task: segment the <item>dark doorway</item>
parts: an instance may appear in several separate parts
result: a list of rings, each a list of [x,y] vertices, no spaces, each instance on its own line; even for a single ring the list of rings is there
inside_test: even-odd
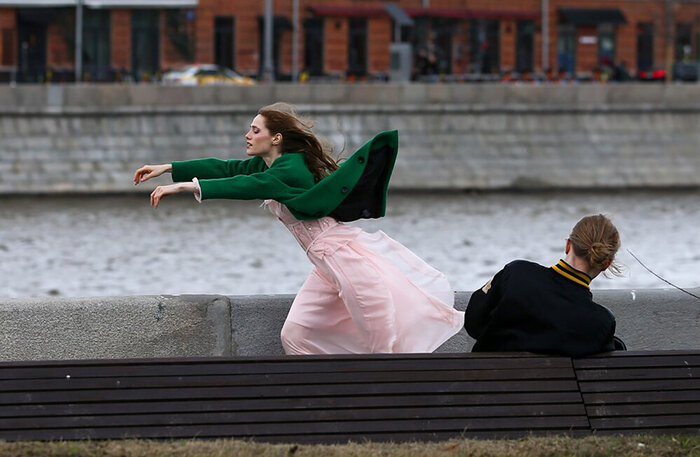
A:
[[[558,57],[558,70],[572,75],[575,74],[576,68],[576,31],[574,26],[570,24],[559,24],[558,29],[557,55]]]
[[[153,80],[160,69],[159,60],[159,56],[160,52],[159,47],[159,23],[160,11],[156,10],[132,10],[132,70],[135,81]]]
[[[46,36],[47,24],[51,22],[55,16],[55,10],[40,8],[34,9],[21,9],[17,11],[18,34],[18,67],[17,80],[20,82],[44,82],[46,78],[47,66],[47,47]]]
[[[83,69],[85,73],[85,80],[92,81],[107,81],[112,80],[110,55],[111,19],[110,10],[100,10],[84,9],[83,36]]]
[[[234,53],[235,45],[235,25],[234,18],[229,16],[219,16],[215,18],[215,33],[214,52],[216,64],[230,69],[235,70],[235,57]]]
[[[348,74],[356,77],[362,77],[366,75],[367,71],[367,20],[364,18],[351,18],[349,22],[349,35],[348,58]]]
[[[500,73],[500,24],[498,20],[477,19],[472,22],[471,27],[471,61],[473,64],[473,72],[487,74]]]
[[[534,63],[534,21],[518,21],[517,26],[516,53],[516,71],[520,73],[529,72],[533,71]]]
[[[638,24],[637,43],[637,71],[645,71],[651,69],[653,65],[653,54],[654,46],[653,48],[654,34],[653,23],[649,22]]]
[[[324,50],[323,43],[323,18],[315,17],[304,20],[304,63],[305,71],[311,76],[321,76],[323,73],[323,54]]]

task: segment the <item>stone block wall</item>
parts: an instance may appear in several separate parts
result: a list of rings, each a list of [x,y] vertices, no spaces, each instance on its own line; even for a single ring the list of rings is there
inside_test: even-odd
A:
[[[397,129],[400,133],[400,152],[391,183],[392,189],[512,189],[667,187],[700,186],[700,85],[654,85],[636,84],[527,86],[467,84],[345,84],[305,85],[281,84],[251,87],[167,87],[154,85],[36,86],[0,87],[0,194],[146,192],[149,186],[134,188],[131,178],[135,169],[145,163],[162,163],[200,157],[245,158],[243,134],[260,106],[280,100],[296,103],[300,111],[316,121],[317,131],[336,145],[336,154],[347,155],[381,130]]]

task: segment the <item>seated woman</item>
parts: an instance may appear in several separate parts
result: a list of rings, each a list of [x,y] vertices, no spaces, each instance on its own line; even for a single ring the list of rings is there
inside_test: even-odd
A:
[[[571,356],[581,356],[624,348],[624,344],[614,336],[616,322],[613,314],[605,307],[593,302],[589,284],[599,274],[606,269],[619,276],[619,269],[614,262],[614,257],[620,246],[619,232],[609,219],[601,214],[583,217],[575,226],[565,244],[566,259],[548,268],[529,261],[517,260],[508,264],[483,287],[472,294],[465,315],[465,325],[467,333],[477,340],[472,351],[477,352],[504,351],[524,351]]]

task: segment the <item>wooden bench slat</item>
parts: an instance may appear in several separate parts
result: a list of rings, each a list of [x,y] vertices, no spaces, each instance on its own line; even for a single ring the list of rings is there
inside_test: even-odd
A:
[[[572,379],[576,379],[573,370],[568,368],[554,368],[541,370],[463,370],[441,371],[397,371],[384,373],[378,372],[349,372],[324,374],[321,379],[317,373],[303,374],[230,375],[192,376],[188,375],[157,377],[152,376],[134,377],[109,377],[87,378],[75,377],[55,379],[38,379],[4,380],[0,381],[0,392],[25,391],[92,389],[109,388],[144,388],[210,386],[240,386],[257,385],[357,383],[408,382],[494,380]]]
[[[40,367],[26,366],[15,366],[0,362],[0,379],[43,379],[73,377],[100,377],[159,376],[256,374],[261,375],[277,373],[298,373],[305,374],[314,373],[419,371],[481,370],[514,369],[573,368],[570,359],[557,357],[549,358],[498,358],[494,359],[474,358],[440,358],[426,359],[404,358],[371,360],[353,359],[330,360],[320,363],[324,359],[310,360],[305,358],[296,361],[290,356],[291,362],[286,359],[260,362],[223,359],[217,362],[183,363],[172,362],[161,365],[155,361],[151,364],[139,363],[113,365],[109,364],[88,365],[84,364],[55,364]]]
[[[582,405],[549,405],[534,407],[530,405],[517,405],[515,406],[487,407],[443,407],[404,408],[338,409],[315,410],[311,409],[291,411],[287,410],[267,411],[185,413],[116,415],[105,411],[103,415],[17,418],[0,419],[0,430],[24,429],[141,426],[170,425],[222,424],[319,422],[328,421],[394,420],[412,420],[458,418],[521,418],[524,426],[533,417],[546,417],[550,416],[563,417],[569,416],[584,417],[585,411]]]
[[[586,393],[582,394],[584,404],[610,404],[633,403],[643,404],[654,403],[663,403],[684,401],[689,402],[696,402],[700,401],[700,391],[696,390],[688,390],[682,391],[680,391],[637,392],[599,393]]]
[[[656,436],[661,435],[696,435],[700,434],[700,430],[696,427],[661,427],[659,428],[650,428],[641,430],[637,428],[627,429],[600,429],[595,431],[595,435],[600,436],[638,435],[640,434]]]
[[[601,369],[579,370],[576,377],[581,381],[614,380],[630,380],[637,379],[641,380],[648,379],[670,379],[691,378],[700,379],[700,366],[696,367],[687,367],[641,368]]]
[[[239,437],[246,436],[270,436],[280,434],[353,433],[385,433],[400,430],[404,432],[411,431],[421,432],[430,431],[495,430],[522,429],[525,425],[532,430],[541,429],[556,430],[565,429],[588,428],[589,424],[585,416],[553,416],[549,417],[501,418],[418,419],[402,420],[370,420],[291,423],[287,422],[277,423],[214,424],[172,426],[164,426],[84,427],[74,428],[70,427],[51,429],[30,430],[36,433],[51,431],[67,434],[72,430],[94,430],[100,438],[114,431],[120,431],[138,435],[147,430],[170,429],[187,429],[198,428],[203,434],[208,430],[225,430],[225,436]],[[5,439],[18,431],[3,429],[0,433],[0,439]]]
[[[635,380],[625,381],[621,380],[615,381],[580,382],[580,389],[583,394],[595,392],[626,392],[649,391],[654,393],[658,391],[687,390],[697,389],[698,395],[700,398],[700,377],[693,379],[671,379],[649,380]]]
[[[420,431],[409,431],[405,432],[398,430],[391,433],[383,433],[371,432],[356,434],[325,434],[319,433],[311,435],[283,434],[267,436],[263,439],[249,436],[242,436],[237,438],[274,443],[325,444],[339,444],[351,442],[362,443],[369,441],[407,442],[418,441],[443,441],[452,439],[471,438],[488,439],[511,438],[523,438],[531,436],[539,436],[562,435],[576,437],[586,436],[590,434],[587,430],[541,429],[530,430],[513,429],[492,431],[484,430],[467,430],[440,432]],[[95,439],[158,438],[189,439],[193,437],[204,438],[215,438],[225,436],[231,436],[224,430],[209,430],[203,431],[197,428],[183,429],[167,429],[145,430],[138,434],[131,434],[120,431],[111,431],[108,436],[104,431],[98,438],[92,429],[73,430],[59,434],[52,430],[34,431],[24,431],[15,435],[9,434],[10,438],[3,438],[0,431],[0,439],[5,439],[9,441],[28,440],[86,440]]]
[[[596,357],[580,359],[573,359],[573,365],[576,370],[599,369],[632,368],[649,368],[672,367],[696,367],[700,366],[700,354],[696,353],[691,353],[675,355],[648,355],[605,357]]]
[[[651,416],[618,417],[610,418],[590,418],[591,427],[596,430],[601,429],[610,429],[619,428],[628,429],[637,428],[641,429],[648,428],[671,427],[697,427],[700,431],[700,414],[690,414],[686,415],[673,415]]]
[[[557,381],[543,380],[539,381],[476,382],[466,381],[449,382],[352,384],[314,385],[300,385],[229,387],[165,388],[157,389],[98,389],[87,391],[43,391],[28,393],[22,392],[0,393],[0,405],[35,403],[77,402],[107,400],[112,401],[199,398],[238,398],[257,397],[262,398],[302,396],[371,395],[385,395],[415,393],[452,393],[489,392],[493,393],[526,392],[577,391],[576,381]]]
[[[181,401],[142,401],[82,403],[38,404],[25,404],[0,407],[0,417],[44,416],[57,415],[80,414],[88,415],[99,414],[106,410],[115,414],[214,411],[236,411],[294,409],[348,408],[426,406],[436,405],[453,406],[475,406],[526,405],[535,409],[538,405],[559,404],[582,404],[579,392],[548,392],[535,394],[527,393],[508,393],[495,395],[487,394],[441,394],[369,396],[356,396],[277,398],[264,399],[256,398],[249,398],[233,400],[199,400],[185,399]]]
[[[675,414],[700,414],[700,402],[676,402],[678,403],[638,404],[612,404],[606,405],[586,406],[587,413],[590,418],[599,417],[626,416],[639,416],[652,415]]]

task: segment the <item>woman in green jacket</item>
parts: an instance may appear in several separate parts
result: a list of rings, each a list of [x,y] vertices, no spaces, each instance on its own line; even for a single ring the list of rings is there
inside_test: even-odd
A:
[[[145,165],[136,171],[134,178],[135,185],[167,172],[172,172],[174,184],[157,187],[151,194],[151,205],[156,209],[164,197],[177,193],[191,192],[198,201],[215,198],[238,199],[263,199],[268,208],[293,234],[313,264],[312,272],[296,296],[281,332],[282,344],[287,354],[431,352],[460,330],[465,315],[453,308],[453,290],[444,275],[428,265],[409,250],[380,231],[372,234],[341,222],[384,215],[387,187],[398,149],[398,136],[395,131],[380,133],[339,166],[329,155],[311,129],[288,105],[274,104],[261,109],[253,120],[245,137],[247,160],[200,159],[161,165]]]

